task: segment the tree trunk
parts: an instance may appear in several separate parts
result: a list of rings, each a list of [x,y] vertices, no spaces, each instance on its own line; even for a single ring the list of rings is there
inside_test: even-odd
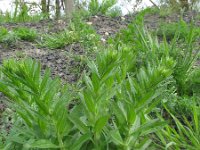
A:
[[[55,16],[56,14],[56,19],[60,18],[60,0],[56,0],[55,3],[56,7],[56,11]]]
[[[18,9],[19,5],[19,1],[17,0],[15,0],[15,5],[14,18],[18,17],[17,16]]]
[[[47,9],[46,7],[47,10],[48,15],[50,11],[50,0],[48,0],[47,3]]]
[[[47,11],[46,0],[41,0],[42,9],[42,13],[45,14],[47,14]]]
[[[70,18],[71,17],[74,10],[74,0],[64,0],[65,8],[65,13],[68,18]]]

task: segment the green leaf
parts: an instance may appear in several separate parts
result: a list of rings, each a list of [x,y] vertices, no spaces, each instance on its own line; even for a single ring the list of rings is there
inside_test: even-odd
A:
[[[83,97],[81,94],[81,97],[83,101],[83,103],[87,104],[86,105],[87,110],[91,113],[94,114],[95,114],[95,106],[92,96],[91,97],[90,92],[85,91],[83,94]]]
[[[88,132],[88,127],[80,120],[79,116],[77,116],[72,113],[71,114],[70,113],[68,117],[70,120],[74,125],[75,126],[80,130],[80,132],[84,134]]]
[[[38,140],[30,144],[26,145],[26,147],[33,148],[38,148],[42,149],[51,148],[60,148],[60,147],[54,144],[50,141],[45,139],[42,139]]]
[[[195,130],[198,135],[200,133],[200,129],[199,124],[200,123],[199,116],[200,115],[199,113],[198,115],[199,111],[198,112],[199,108],[200,107],[194,106],[193,111],[193,117]]]
[[[111,130],[113,131],[109,131],[111,132],[109,133],[111,137],[111,140],[117,145],[124,145],[124,143],[119,131],[120,130]]]
[[[74,144],[69,148],[72,150],[80,150],[81,146],[87,141],[91,139],[92,135],[90,134],[83,134],[85,135],[81,135],[75,142],[74,140]]]
[[[152,142],[152,140],[148,138],[143,139],[145,140],[140,141],[139,145],[137,145],[137,149],[142,150],[146,150]]]
[[[147,134],[155,132],[157,130],[158,130],[165,125],[166,125],[166,122],[160,121],[157,119],[153,119],[155,120],[150,120],[146,123],[142,125],[133,132],[132,135],[138,134],[138,132],[141,136],[143,135],[147,135]]]
[[[103,116],[99,118],[96,122],[94,127],[94,131],[97,133],[101,132],[101,131],[107,123],[109,118],[109,116],[107,115],[105,116]]]

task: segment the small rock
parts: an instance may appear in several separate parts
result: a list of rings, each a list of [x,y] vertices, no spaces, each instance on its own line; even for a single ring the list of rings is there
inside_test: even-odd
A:
[[[125,18],[126,17],[121,17],[121,21],[122,19],[124,22]]]
[[[55,60],[57,61],[55,62],[59,64],[63,62],[62,61],[61,59],[57,59],[59,60]]]
[[[50,56],[47,56],[47,60],[52,60],[54,58],[51,54]]]
[[[105,42],[107,41],[103,38],[101,38],[102,43],[103,42]]]
[[[104,33],[106,34],[104,35],[109,36],[109,33],[107,32]]]
[[[88,25],[92,25],[94,23],[90,22],[87,22]]]

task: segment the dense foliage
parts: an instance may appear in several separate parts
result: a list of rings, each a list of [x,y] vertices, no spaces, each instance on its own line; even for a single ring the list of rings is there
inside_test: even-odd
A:
[[[188,24],[182,20],[176,23],[166,24],[162,22],[156,31],[149,31],[145,28],[143,20],[145,15],[159,12],[154,8],[148,8],[138,13],[132,23],[104,43],[101,41],[99,36],[91,26],[84,21],[85,15],[81,17],[79,13],[75,13],[73,18],[64,31],[56,33],[40,34],[35,30],[23,27],[16,28],[10,31],[6,28],[0,27],[0,43],[8,47],[12,44],[18,44],[17,42],[22,40],[35,43],[39,48],[57,49],[61,49],[70,44],[79,43],[87,50],[87,56],[84,56],[85,70],[79,81],[75,85],[71,85],[59,79],[59,77],[52,78],[50,70],[42,72],[40,62],[29,58],[19,60],[13,59],[4,60],[0,70],[0,90],[7,98],[5,102],[8,107],[4,112],[0,112],[0,117],[4,118],[4,124],[11,116],[12,120],[12,126],[9,130],[4,126],[1,127],[0,136],[0,148],[5,150],[38,149],[84,150],[93,149],[101,150],[108,149],[126,150],[161,149],[166,149],[170,150],[179,149],[188,149],[195,150],[199,149],[200,137],[200,68],[198,63],[199,59],[199,45],[200,29],[192,24]],[[105,1],[101,5],[95,0],[89,4],[89,14],[92,15],[100,13],[106,14],[107,10],[117,1]]]

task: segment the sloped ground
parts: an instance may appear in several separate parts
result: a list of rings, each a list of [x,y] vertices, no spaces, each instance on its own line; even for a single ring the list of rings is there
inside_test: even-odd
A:
[[[21,58],[28,57],[34,58],[41,61],[42,67],[43,70],[48,67],[52,70],[52,76],[58,76],[65,81],[69,83],[76,83],[80,76],[82,71],[84,70],[81,60],[73,56],[83,56],[87,54],[83,47],[79,43],[75,43],[67,46],[63,49],[49,50],[45,48],[40,48],[34,43],[23,41],[18,41],[14,46],[4,47],[0,44],[0,62],[5,59],[12,57],[19,59]],[[111,18],[104,16],[94,16],[85,21],[93,27],[100,36],[101,36],[102,40],[106,40],[109,37],[113,36],[122,29],[127,27],[128,24],[134,20],[136,14],[134,15],[121,17]],[[22,26],[35,29],[40,33],[53,33],[58,32],[63,30],[68,25],[63,21],[59,21],[47,20],[46,21],[42,21],[38,23],[12,23],[2,24],[1,26],[5,27],[10,30],[17,27],[22,27]],[[167,22],[175,22],[180,19],[180,15],[176,14],[169,16],[161,17],[157,14],[150,14],[146,16],[144,22],[146,27],[151,30],[154,30],[158,28],[158,24],[162,21]],[[183,18],[186,22],[190,22],[193,17],[194,19],[197,14],[193,12],[189,12],[184,14]],[[3,112],[5,108],[5,104],[0,100],[0,117],[1,119],[1,112]],[[200,27],[200,19],[196,19],[195,24]],[[10,123],[8,123],[7,126],[8,130],[10,127]],[[0,126],[4,122],[0,120]],[[0,99],[2,96],[0,92]],[[200,46],[200,40],[199,43]]]
[[[79,66],[80,61],[74,58],[74,55],[78,56],[83,55],[86,53],[83,47],[79,43],[75,43],[67,46],[63,49],[49,50],[45,48],[39,48],[34,41],[34,43],[23,41],[17,41],[15,45],[7,47],[7,48],[0,45],[0,61],[11,57],[18,58],[25,57],[29,57],[37,59],[41,61],[43,68],[50,67],[53,76],[58,75],[64,80],[70,83],[74,83],[77,79],[77,72],[75,73],[71,70],[77,70]],[[126,20],[119,18],[114,19],[103,16],[95,16],[86,21],[94,27],[98,34],[100,34],[102,38],[106,39],[111,36],[114,36],[121,29],[126,27],[128,23]],[[3,24],[3,26],[10,30],[17,27],[26,27],[34,29],[39,33],[46,33],[44,34],[54,33],[62,31],[66,28],[67,24],[64,22],[49,20],[45,21],[42,21],[38,23],[19,23]]]
[[[81,55],[85,55],[85,51],[83,47],[78,43],[73,44],[69,45],[62,49],[53,50],[49,50],[45,48],[38,48],[37,44],[24,41],[20,41],[13,46],[6,48],[0,45],[0,61],[7,58],[12,57],[20,58],[21,57],[28,57],[35,58],[41,61],[43,68],[50,67],[52,71],[53,76],[57,75],[66,81],[70,83],[74,83],[78,79],[76,69],[79,65],[80,61],[71,56],[77,55],[77,56]],[[109,37],[113,36],[122,29],[127,27],[128,24],[134,20],[136,14],[134,15],[121,17],[111,18],[104,16],[94,16],[85,21],[93,27],[96,31],[101,37],[102,40],[106,40]],[[35,29],[40,33],[53,33],[58,32],[63,30],[68,25],[64,21],[60,21],[46,20],[47,21],[42,21],[38,23],[11,23],[0,25],[9,29],[10,30],[17,27],[22,27],[22,26]],[[166,22],[175,22],[180,19],[180,15],[176,14],[170,15],[172,16],[161,17],[157,14],[151,14],[145,16],[144,22],[146,27],[151,30],[154,30],[158,28],[158,25],[161,21]],[[189,12],[183,15],[183,19],[189,23],[197,14],[194,12]],[[195,24],[200,27],[200,19],[195,21]],[[71,70],[76,70],[75,72]]]

